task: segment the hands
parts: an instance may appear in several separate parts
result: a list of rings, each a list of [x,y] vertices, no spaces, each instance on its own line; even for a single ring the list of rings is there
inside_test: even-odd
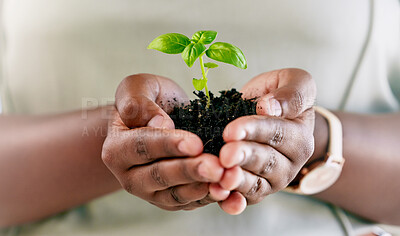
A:
[[[146,74],[141,74],[126,78],[120,85],[116,94],[116,106],[118,111],[114,111],[113,118],[109,125],[108,134],[103,146],[102,159],[118,180],[126,191],[166,210],[194,209],[214,201],[225,199],[230,192],[217,188],[212,188],[213,195],[217,199],[211,199],[208,195],[210,182],[217,182],[222,178],[223,170],[217,157],[210,154],[201,154],[203,150],[203,144],[199,137],[187,131],[173,129],[174,124],[167,114],[174,106],[170,101],[182,101],[187,95],[171,80],[158,76]]]
[[[242,90],[243,96],[247,98],[260,97],[257,104],[257,115],[238,118],[229,124],[224,130],[223,137],[226,143],[220,151],[220,162],[226,170],[219,184],[222,188],[233,191],[229,197],[220,203],[220,207],[229,214],[239,214],[244,210],[247,204],[254,204],[260,202],[265,196],[283,189],[290,183],[310,157],[314,150],[314,140],[313,136],[314,124],[314,111],[311,109],[315,99],[316,93],[315,85],[308,73],[298,69],[283,69],[262,74],[251,80]]]
[[[256,116],[242,117],[232,122],[226,127],[223,136],[227,143],[220,152],[220,159],[210,154],[201,154],[203,145],[199,137],[189,132],[174,129],[174,124],[167,114],[173,109],[174,101],[180,101],[187,96],[174,82],[163,77],[146,74],[136,75],[126,78],[119,87],[116,94],[116,105],[118,112],[114,111],[114,119],[110,124],[108,136],[104,144],[102,157],[104,162],[127,191],[163,209],[172,210],[193,209],[219,200],[221,208],[229,214],[240,214],[248,204],[255,204],[268,195],[286,187],[296,175],[311,155],[314,149],[313,145],[314,113],[311,108],[315,99],[316,90],[315,85],[308,73],[298,69],[285,69],[261,74],[250,81],[242,90],[245,98],[259,97]]]

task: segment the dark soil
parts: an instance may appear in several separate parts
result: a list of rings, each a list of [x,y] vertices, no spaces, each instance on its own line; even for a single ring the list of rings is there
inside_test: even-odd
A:
[[[204,146],[204,152],[213,154],[219,156],[219,152],[224,143],[222,136],[222,134],[226,125],[237,118],[243,116],[256,114],[256,103],[255,99],[244,100],[236,89],[233,89],[225,91],[220,91],[221,96],[215,97],[210,91],[211,102],[210,107],[206,109],[207,101],[206,95],[202,91],[193,93],[199,98],[191,101],[187,106],[175,107],[173,111],[170,115],[175,124],[175,128],[189,131],[195,133],[202,139]]]

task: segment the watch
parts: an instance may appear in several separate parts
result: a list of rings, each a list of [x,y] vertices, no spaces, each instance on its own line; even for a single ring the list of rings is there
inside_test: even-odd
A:
[[[296,184],[288,186],[285,191],[301,194],[309,195],[318,193],[324,191],[335,183],[340,176],[345,160],[343,157],[343,141],[342,126],[340,120],[331,112],[324,108],[318,106],[314,106],[314,110],[323,116],[327,120],[329,127],[329,140],[327,153],[323,160],[319,160],[315,161],[308,166],[303,167],[296,178],[298,180]]]

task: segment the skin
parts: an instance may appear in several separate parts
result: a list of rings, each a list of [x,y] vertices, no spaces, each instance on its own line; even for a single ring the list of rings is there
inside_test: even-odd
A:
[[[100,156],[103,142],[107,131],[108,118],[105,112],[113,108],[105,107],[93,110],[73,112],[60,115],[44,116],[0,116],[0,219],[0,226],[9,226],[38,220],[51,215],[81,204],[95,198],[114,191],[120,188],[119,183],[101,160]]]
[[[310,100],[294,101],[299,99],[311,98],[312,90],[303,90],[299,84],[295,86],[302,95],[285,99],[280,86],[271,86],[269,81],[277,80],[282,81],[285,76],[285,70],[281,70],[263,74],[255,78],[246,85],[243,90],[244,96],[253,97],[252,91],[261,96],[260,90],[255,89],[265,87],[261,90],[267,93],[266,97],[274,97],[282,104],[283,112],[279,120],[269,114],[268,109],[258,109],[256,114],[270,116],[264,118],[256,116],[240,118],[230,123],[226,128],[230,132],[224,132],[224,138],[227,143],[221,150],[220,155],[221,164],[227,169],[220,183],[226,189],[233,190],[235,194],[224,201],[220,202],[221,208],[231,214],[239,214],[244,210],[247,204],[253,204],[259,202],[266,196],[282,189],[287,186],[298,171],[304,160],[308,159],[308,163],[324,156],[326,152],[328,140],[328,123],[318,113],[315,120],[315,151],[310,160],[306,157],[311,146],[307,141],[311,139],[307,131],[310,127],[312,116],[302,117],[307,114]],[[389,224],[400,224],[400,202],[398,198],[400,194],[400,182],[391,180],[399,179],[400,160],[399,156],[400,130],[400,114],[364,115],[340,112],[335,112],[343,124],[344,140],[344,156],[346,160],[341,176],[335,184],[315,197],[332,203],[368,219]],[[285,113],[286,101],[292,100],[291,104],[302,104],[302,109],[288,109],[292,111],[305,111],[299,115]],[[274,143],[271,134],[276,134],[277,130],[282,131],[279,143]],[[296,77],[288,76],[301,82],[302,72],[295,71]],[[243,139],[239,135],[244,129],[246,133]],[[272,164],[266,174],[264,166]],[[262,97],[258,104],[263,104]]]
[[[127,155],[135,155],[139,162],[143,163],[143,156],[129,152],[128,146],[120,147],[128,144],[134,147],[140,146],[139,140],[147,146],[146,150],[157,150],[157,146],[164,144],[169,149],[163,150],[175,156],[184,155],[178,151],[179,141],[185,140],[191,144],[190,149],[183,145],[183,153],[197,155],[202,152],[202,144],[198,137],[186,132],[170,130],[149,128],[146,134],[146,127],[129,132],[126,127],[113,120],[117,113],[115,107],[103,107],[93,110],[72,112],[58,115],[44,116],[0,116],[0,192],[0,227],[16,225],[35,221],[74,207],[111,192],[121,189],[121,185],[110,170],[106,166],[101,158],[109,165],[114,166],[105,160],[110,159],[108,144],[115,145],[115,151],[118,155],[125,149]],[[208,182],[217,181],[222,174],[223,169],[216,160],[215,156],[205,154],[193,161],[182,159],[186,167],[192,167],[191,171],[182,172],[189,176],[175,175],[173,181],[181,182],[190,177],[200,179],[204,182],[188,184],[187,188],[177,188],[169,193],[175,193],[183,201],[186,194],[189,199],[195,199],[208,194]],[[169,177],[162,173],[147,171],[139,178],[151,183],[155,183],[161,179],[156,176]],[[143,196],[156,189],[155,185],[146,185],[137,192],[132,184],[123,186],[134,192],[139,193]],[[168,192],[160,191],[151,198],[154,203],[159,199],[167,205],[171,205],[164,197]],[[153,165],[153,170],[164,168],[162,164],[156,163],[147,166],[149,171]],[[171,161],[164,163],[174,171],[179,164]],[[102,147],[108,132],[110,133],[104,151],[102,156]],[[164,134],[156,140],[151,140],[150,134]],[[135,139],[127,143],[123,141],[130,137],[123,135],[134,135]],[[199,205],[206,205],[209,198],[198,201]],[[116,156],[122,160],[117,164],[125,164],[122,156]],[[162,155],[162,149],[157,152],[148,154],[158,154]],[[217,166],[211,173],[208,168]],[[108,124],[114,129],[108,131]],[[204,163],[201,169],[199,163]],[[161,183],[168,183],[162,180]]]
[[[116,93],[116,106],[119,113],[115,112],[113,119],[110,123],[108,136],[104,144],[102,159],[107,166],[119,181],[124,189],[130,193],[166,210],[191,210],[215,201],[224,199],[229,195],[229,191],[218,188],[213,188],[216,193],[212,199],[209,195],[209,183],[217,183],[222,177],[224,170],[216,156],[209,154],[202,154],[203,146],[201,139],[190,132],[174,129],[174,123],[166,113],[171,112],[176,102],[188,100],[185,93],[170,80],[160,76],[145,74],[129,76],[119,86]]]
[[[259,97],[257,105],[257,115],[241,117],[231,122],[224,130],[223,137],[226,143],[220,151],[220,162],[227,169],[220,183],[223,189],[235,191],[235,195],[220,203],[221,208],[229,214],[239,214],[246,208],[246,203],[250,205],[260,202],[265,196],[283,189],[289,184],[312,155],[314,148],[314,139],[313,135],[314,125],[314,112],[311,108],[315,100],[316,92],[315,84],[307,72],[297,69],[288,69],[268,72],[253,78],[241,91],[245,98]]]
[[[400,193],[399,172],[400,168],[400,114],[364,115],[340,112],[335,113],[342,122],[344,135],[344,156],[346,160],[341,177],[332,187],[321,193],[315,196],[321,199],[335,204],[359,215],[375,221],[391,224],[400,225],[400,203],[399,199]]]
[[[265,156],[250,154],[247,162],[237,162],[235,155],[217,163],[216,157],[208,154],[200,154],[202,145],[198,138],[186,132],[174,130],[167,114],[168,108],[159,101],[169,100],[170,92],[175,96],[186,97],[177,85],[162,77],[149,75],[135,75],[124,80],[117,92],[117,112],[109,107],[88,111],[88,119],[82,119],[81,111],[54,116],[36,117],[0,116],[0,210],[0,226],[8,226],[37,220],[81,204],[97,197],[124,187],[128,191],[164,209],[172,210],[193,209],[217,200],[227,213],[236,214],[242,211],[246,205],[261,201],[264,197],[284,186],[286,181],[273,183],[274,175],[262,176],[266,180],[271,179],[270,189],[266,184],[252,195],[246,189],[253,189],[256,169],[250,163],[268,161]],[[337,113],[344,126],[344,154],[346,162],[341,178],[330,188],[316,197],[329,201],[364,217],[386,223],[400,224],[400,206],[398,200],[400,185],[399,181],[387,181],[397,179],[400,165],[399,150],[400,134],[399,113],[377,116]],[[290,103],[290,93],[281,93],[288,95],[287,100],[275,94],[282,108],[282,114],[278,117],[262,113],[255,117],[243,117],[247,133],[242,140],[238,136],[240,125],[230,124],[233,131],[223,135],[228,142],[224,148],[228,153],[255,143],[261,135],[256,132],[256,127],[267,122],[290,126],[295,134],[313,128],[309,123],[314,119],[305,119],[304,113],[314,113],[306,107],[291,104],[309,104],[302,102]],[[280,156],[269,172],[284,176],[289,180],[309,157],[303,157]],[[328,137],[326,121],[317,114],[315,117],[315,151],[311,159],[324,156]],[[261,142],[258,150],[284,150],[290,153],[291,145],[284,137],[282,144],[275,147]],[[221,187],[230,172],[238,180],[231,193]],[[129,93],[134,84],[129,83],[132,79],[140,80],[141,92]],[[108,132],[107,139],[93,131],[99,128]],[[190,141],[190,148],[178,148],[182,141]],[[291,76],[310,76],[299,70]],[[136,179],[132,169],[142,173],[140,180]],[[255,78],[244,87],[259,87],[254,85]],[[85,126],[90,131],[88,135],[81,135]],[[277,85],[273,93],[286,90]],[[169,147],[165,150],[155,150],[153,146]],[[105,109],[110,115],[105,118],[101,115]],[[291,163],[281,170],[280,163],[290,163]],[[132,115],[134,111],[140,111],[141,117]],[[160,173],[160,165],[169,170]],[[128,103],[132,97],[139,103]],[[308,98],[297,94],[291,97]],[[223,165],[234,165],[229,169]],[[300,85],[292,82],[294,88]],[[162,118],[153,120],[159,114]]]

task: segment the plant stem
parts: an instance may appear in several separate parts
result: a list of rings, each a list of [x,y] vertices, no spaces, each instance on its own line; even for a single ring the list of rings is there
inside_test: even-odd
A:
[[[205,80],[205,91],[207,99],[207,104],[206,108],[208,109],[210,105],[210,97],[207,84],[208,80],[206,76],[208,74],[205,71],[203,59],[204,52],[199,58],[200,63],[202,72],[202,79]]]

